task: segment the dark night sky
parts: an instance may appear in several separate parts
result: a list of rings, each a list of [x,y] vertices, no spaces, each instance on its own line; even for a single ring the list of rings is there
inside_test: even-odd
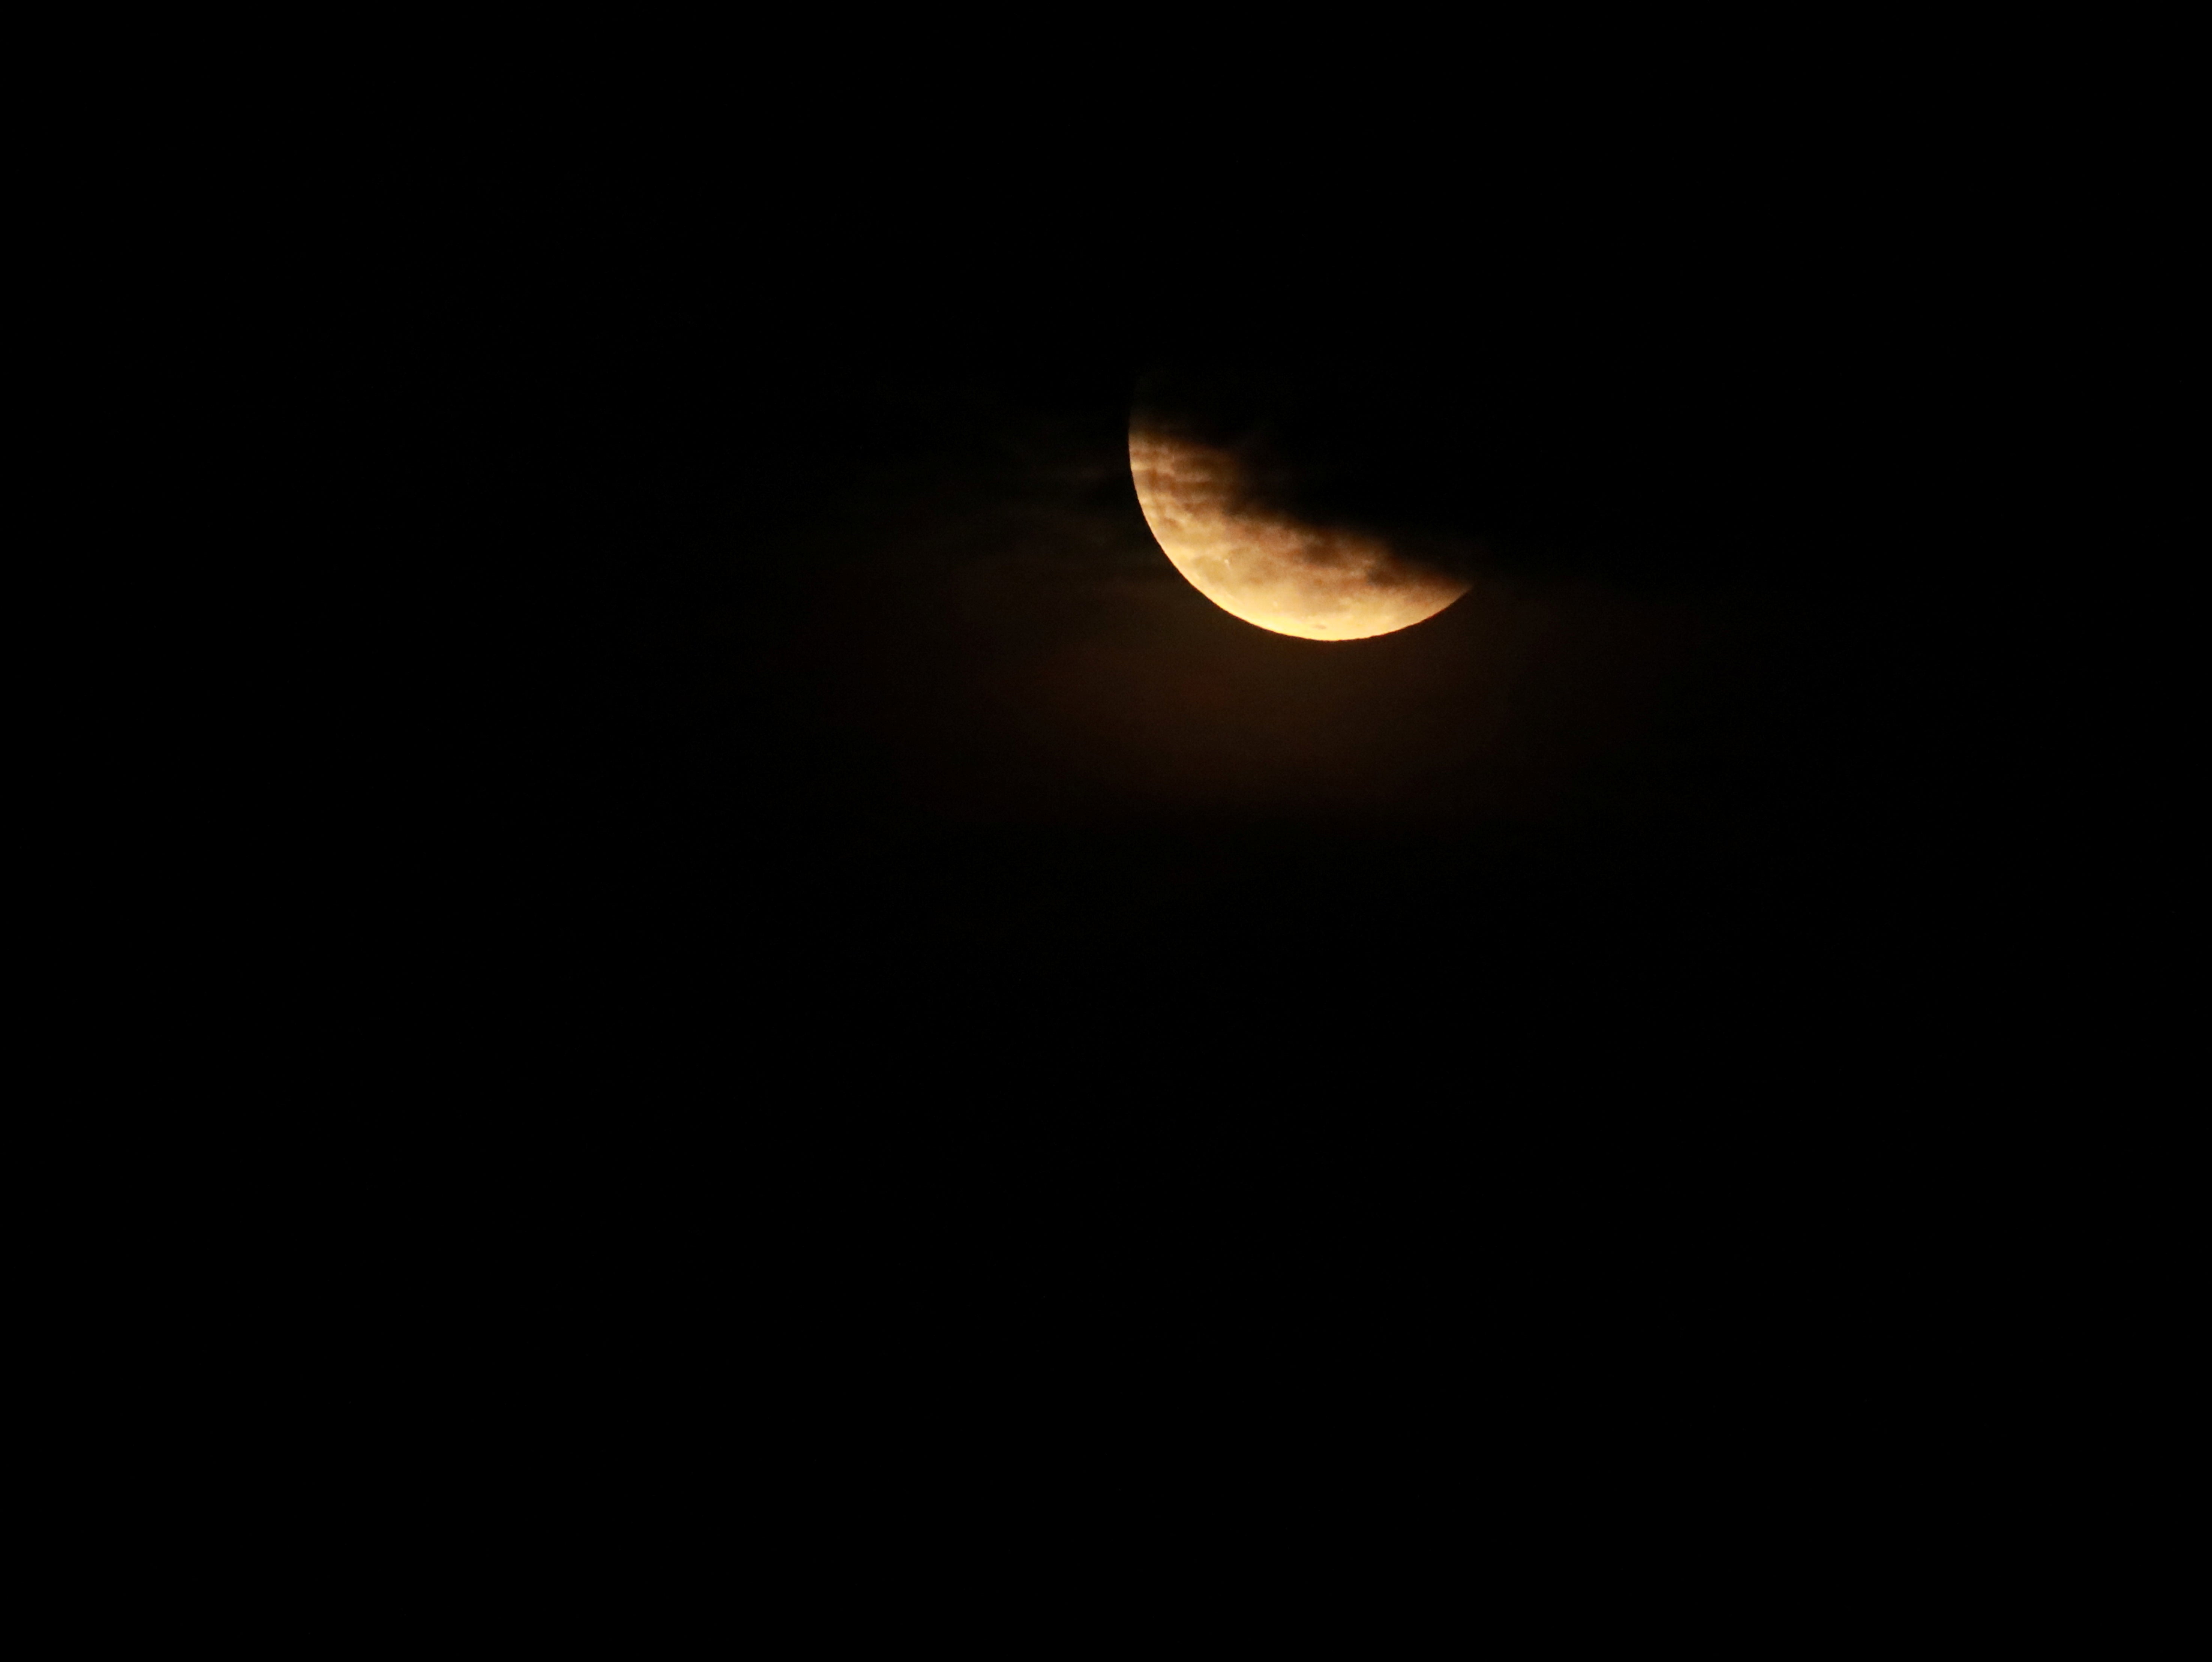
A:
[[[1868,1244],[1795,1224],[1917,1138],[1971,1139],[1914,1115],[1966,1077],[1956,1038],[2020,922],[2007,900],[2065,828],[2020,815],[2027,751],[2066,731],[2057,697],[2024,678],[2031,574],[2056,563],[2021,435],[2069,419],[2062,376],[2018,354],[2009,200],[1966,149],[1893,159],[1844,139],[1495,144],[1449,124],[1355,143],[1163,131],[1143,113],[1085,134],[1093,107],[954,137],[925,128],[780,152],[729,132],[637,159],[517,141],[442,182],[434,211],[407,202],[368,349],[392,519],[428,654],[394,646],[393,685],[440,679],[416,742],[433,805],[400,830],[424,989],[482,1117],[525,1282],[623,1323],[763,1288],[762,1254],[844,1263],[842,1296],[913,1332],[1013,1307],[1291,1309],[1315,1287],[1383,1336],[1389,1310],[1448,1296],[1454,1263],[1603,1261],[1626,1231],[1726,1307],[1780,1259],[1815,1282]],[[1139,517],[1121,450],[1132,386],[1151,368],[1223,365],[1278,380],[1293,451],[1334,466],[1331,503],[1474,548],[1474,590],[1433,621],[1379,640],[1323,645],[1264,634],[1214,609],[1170,569]],[[1589,1271],[1626,1311],[1644,1282]]]
[[[731,222],[608,177],[489,176],[466,215],[481,245],[396,350],[428,533],[467,685],[451,733],[511,925],[690,941],[742,916],[800,959],[834,926],[878,942],[1000,938],[1014,957],[1084,958],[1086,929],[1302,935],[1412,929],[1478,977],[1487,953],[1446,919],[1476,890],[1534,909],[1508,934],[1541,954],[1549,907],[1632,950],[1654,947],[1684,904],[1730,927],[1802,913],[1790,930],[1887,928],[1918,916],[1976,706],[1975,596],[2002,533],[1990,506],[1985,301],[1937,228],[1803,211],[1746,222],[1747,201],[1620,215],[1595,227],[1414,217],[1437,167],[1375,190],[1358,177],[1246,201],[1200,197],[1120,224],[1092,175],[1055,202],[1036,170],[944,192],[921,167],[843,205],[775,204]],[[1193,362],[1270,376],[1290,450],[1321,479],[1322,510],[1451,540],[1478,588],[1431,624],[1378,641],[1320,646],[1252,631],[1189,591],[1149,541],[1121,454],[1132,384],[1147,368]],[[1219,884],[1202,905],[1170,887]],[[1821,957],[1785,937],[1759,951]]]

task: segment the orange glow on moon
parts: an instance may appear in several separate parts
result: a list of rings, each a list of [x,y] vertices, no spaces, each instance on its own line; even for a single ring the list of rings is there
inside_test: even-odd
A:
[[[1337,641],[1371,637],[1402,630],[1442,611],[1471,587],[1468,582],[1400,558],[1383,540],[1357,533],[1310,525],[1250,506],[1237,460],[1229,453],[1133,428],[1129,443],[1131,468],[1141,510],[1159,545],[1179,572],[1211,601],[1240,619],[1273,632],[1314,640]]]

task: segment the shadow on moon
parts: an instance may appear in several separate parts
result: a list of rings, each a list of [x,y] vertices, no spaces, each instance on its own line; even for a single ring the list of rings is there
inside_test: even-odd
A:
[[[1400,630],[1431,618],[1467,593],[1471,583],[1404,557],[1385,539],[1350,528],[1308,523],[1255,500],[1237,453],[1180,438],[1169,432],[1133,425],[1129,443],[1130,466],[1139,505],[1156,540],[1178,571],[1212,602],[1244,621],[1279,634],[1328,642],[1368,638]]]

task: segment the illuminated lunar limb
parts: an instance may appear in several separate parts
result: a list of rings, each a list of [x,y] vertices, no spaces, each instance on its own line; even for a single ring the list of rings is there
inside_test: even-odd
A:
[[[1389,634],[1436,615],[1469,589],[1468,582],[1401,559],[1384,542],[1357,533],[1311,526],[1249,506],[1237,460],[1225,452],[1133,428],[1129,459],[1139,505],[1156,539],[1172,563],[1206,599],[1242,620],[1274,632],[1314,640],[1342,641]]]

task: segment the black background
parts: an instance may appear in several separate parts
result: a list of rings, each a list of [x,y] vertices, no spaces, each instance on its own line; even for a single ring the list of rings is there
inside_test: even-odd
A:
[[[2028,992],[2074,915],[2063,882],[2079,788],[2051,785],[2069,714],[2044,648],[2089,625],[2052,604],[2088,461],[2070,366],[2021,342],[2051,295],[2028,279],[2051,176],[1926,94],[1790,121],[1787,85],[1717,114],[1658,100],[1616,117],[1462,120],[1464,99],[1241,104],[1199,124],[1163,95],[826,101],[807,120],[688,119],[611,145],[591,123],[525,125],[437,173],[392,174],[362,234],[375,297],[359,324],[374,564],[403,618],[369,698],[404,714],[397,807],[376,806],[404,940],[380,995],[437,1042],[392,1087],[422,1124],[422,1196],[394,1239],[466,1238],[459,1324],[572,1370],[619,1355],[693,1381],[791,1350],[913,1371],[992,1346],[1109,1372],[1142,1355],[1264,1353],[1290,1373],[1357,1353],[1443,1390],[1478,1351],[1534,1395],[1754,1346],[1794,1378],[1875,1361],[1852,1335],[1993,1311],[1987,1206],[2041,1135],[1990,1072],[2033,1050]],[[1455,539],[1477,589],[1401,636],[1328,645],[1264,635],[1215,610],[1166,568],[1138,514],[1121,447],[1138,376],[1195,362],[1277,376],[1301,399],[1288,443],[1340,468],[1328,506]],[[866,1397],[853,1366],[821,1361],[806,1377]]]

